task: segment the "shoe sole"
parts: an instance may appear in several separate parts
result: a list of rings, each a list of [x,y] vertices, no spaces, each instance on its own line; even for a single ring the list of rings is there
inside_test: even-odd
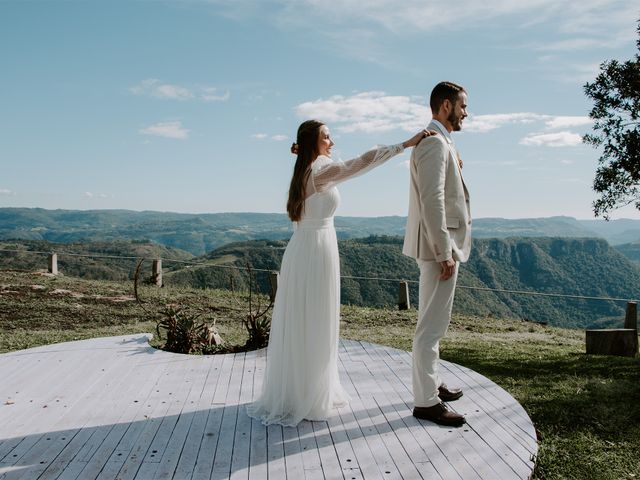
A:
[[[432,418],[426,417],[421,416],[414,413],[413,416],[418,419],[423,420],[430,421],[437,424],[444,426],[456,427],[460,427],[466,423],[466,419],[463,417],[461,421],[451,422],[445,422],[437,420]]]

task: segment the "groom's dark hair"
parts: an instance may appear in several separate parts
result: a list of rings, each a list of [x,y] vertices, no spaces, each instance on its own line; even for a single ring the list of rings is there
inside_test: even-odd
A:
[[[454,106],[461,92],[467,92],[463,87],[452,82],[443,81],[437,84],[432,90],[430,98],[430,106],[431,110],[434,114],[438,111],[445,100],[449,100]]]

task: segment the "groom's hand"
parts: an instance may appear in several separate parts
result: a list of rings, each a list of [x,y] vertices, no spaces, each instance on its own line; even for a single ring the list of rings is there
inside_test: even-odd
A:
[[[455,272],[456,266],[456,262],[452,259],[440,262],[441,267],[441,271],[440,280],[447,280],[451,278]]]

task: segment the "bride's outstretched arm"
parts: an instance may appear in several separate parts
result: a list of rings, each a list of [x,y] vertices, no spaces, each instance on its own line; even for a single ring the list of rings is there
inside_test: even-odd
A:
[[[435,133],[424,130],[403,143],[390,146],[383,146],[369,151],[356,158],[347,161],[331,163],[323,167],[312,173],[310,180],[311,188],[307,188],[307,196],[317,192],[323,192],[334,186],[347,180],[361,175],[378,166],[384,163],[407,148],[417,145],[421,139]]]

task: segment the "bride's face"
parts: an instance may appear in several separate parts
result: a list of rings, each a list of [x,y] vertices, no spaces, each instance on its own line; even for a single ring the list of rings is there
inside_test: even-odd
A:
[[[334,144],[331,138],[329,129],[326,125],[322,125],[319,130],[317,150],[319,155],[331,156],[331,149]]]

